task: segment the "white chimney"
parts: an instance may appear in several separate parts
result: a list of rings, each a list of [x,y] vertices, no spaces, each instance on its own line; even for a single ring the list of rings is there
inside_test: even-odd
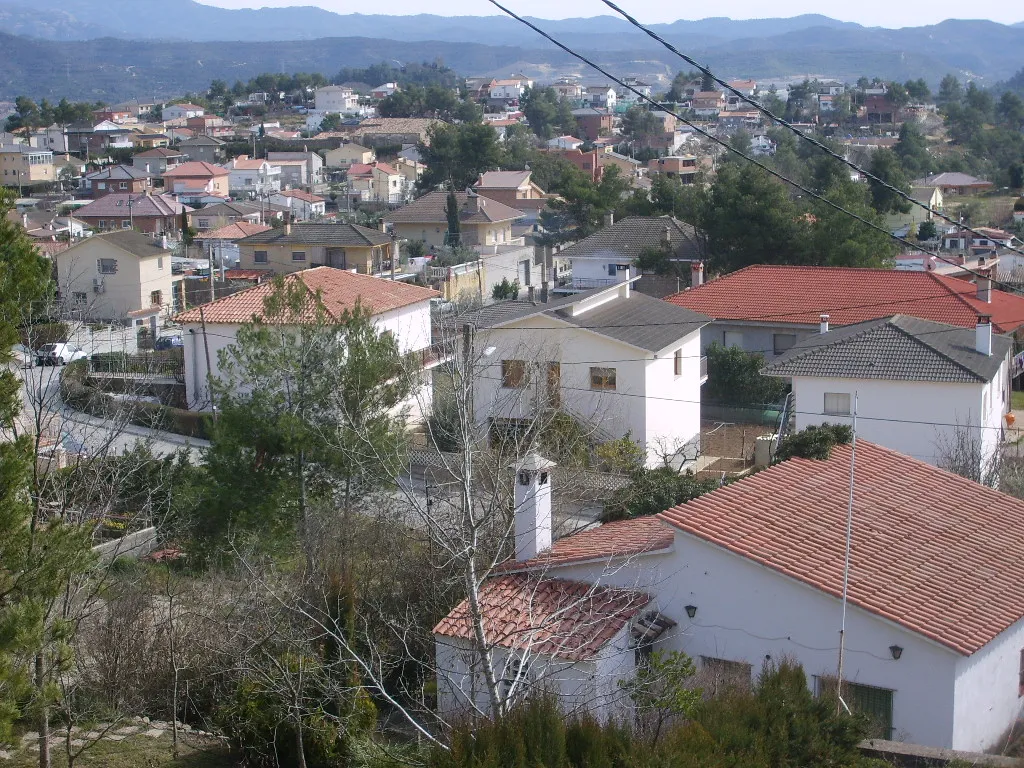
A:
[[[976,351],[980,354],[987,356],[991,356],[992,352],[992,332],[991,317],[986,315],[979,315],[977,320],[976,331]]]
[[[611,227],[614,223],[614,212],[610,211],[604,214],[604,227]]]
[[[514,495],[515,507],[515,542],[516,560],[523,561],[531,559],[551,547],[552,538],[551,495],[551,470],[556,464],[531,451],[519,462],[512,467],[516,470]]]
[[[160,242],[160,246],[162,250],[167,250],[169,246],[168,243],[168,239],[166,234],[161,234]]]
[[[691,263],[691,287],[697,287],[704,284],[704,266],[702,262],[699,261]]]
[[[820,333],[824,334],[829,332],[830,326],[829,319],[830,321],[830,315],[824,313],[820,315]]]
[[[991,303],[991,278],[988,272],[980,272],[977,281],[977,299],[984,303]]]

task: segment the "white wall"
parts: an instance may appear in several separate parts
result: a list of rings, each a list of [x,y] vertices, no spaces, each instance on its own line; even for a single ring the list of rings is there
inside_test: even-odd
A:
[[[173,300],[173,283],[170,252],[164,253],[161,259],[155,256],[139,257],[109,243],[102,238],[88,238],[72,248],[57,255],[57,283],[67,311],[82,312],[81,316],[94,319],[123,319],[128,312],[150,307],[150,294],[154,291],[161,291],[161,303],[166,309]],[[114,258],[117,263],[117,273],[100,275],[97,261],[101,258]],[[86,303],[83,307],[74,303],[74,293],[86,293]],[[97,277],[103,277],[103,291],[95,293],[93,279]]]
[[[954,713],[954,730],[952,745],[954,749],[978,752],[1004,746],[1001,739],[1022,713],[1022,700],[1019,687],[1022,654],[1024,650],[1024,619],[1021,619],[972,656],[960,658],[956,671]]]
[[[667,456],[682,450],[684,461],[697,461],[700,444],[700,413],[701,391],[700,366],[700,333],[694,331],[679,346],[664,351],[646,364],[645,432],[649,447],[654,454],[651,459],[657,460],[659,453]],[[680,375],[675,374],[674,352],[681,350],[682,366]]]
[[[701,348],[704,353],[712,342],[724,344],[725,332],[732,334],[739,333],[742,337],[741,348],[748,352],[758,352],[764,355],[766,360],[774,359],[774,334],[795,334],[797,343],[819,332],[819,326],[776,325],[721,321],[715,321],[701,329]]]
[[[824,393],[850,393],[852,403],[854,392],[858,395],[857,436],[934,465],[939,464],[943,445],[950,445],[957,431],[957,425],[984,425],[989,428],[981,430],[985,455],[991,455],[1000,438],[1000,423],[1003,411],[1002,394],[1006,385],[964,384],[857,379],[793,377],[797,431],[813,424],[832,423],[851,424],[852,418],[824,414]],[[987,388],[990,394],[988,411],[982,420],[983,393]],[[997,382],[1007,382],[1005,375],[995,377]]]
[[[520,320],[515,326],[477,331],[476,343],[478,352],[492,346],[496,348],[494,353],[477,361],[477,383],[474,393],[476,418],[479,424],[490,418],[526,419],[532,417],[537,397],[546,397],[546,368],[548,360],[561,363],[561,399],[563,408],[595,425],[597,439],[616,439],[627,434],[648,448],[648,460],[652,466],[659,463],[658,443],[685,444],[699,434],[699,358],[684,360],[687,375],[675,379],[670,351],[664,360],[654,361],[652,354],[574,326],[549,316],[544,315]],[[540,376],[533,374],[533,383],[521,389],[502,388],[501,360],[523,360],[540,368]],[[590,389],[590,367],[616,368],[616,391],[595,391]],[[690,404],[646,399],[648,394],[696,401]],[[696,354],[698,335],[695,331],[682,345]],[[648,381],[648,365],[652,376]]]

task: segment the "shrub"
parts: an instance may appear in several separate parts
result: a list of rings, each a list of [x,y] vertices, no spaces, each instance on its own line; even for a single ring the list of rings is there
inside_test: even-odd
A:
[[[828,459],[834,446],[851,442],[853,434],[851,426],[830,424],[825,424],[818,426],[810,426],[799,432],[789,435],[781,441],[774,458],[775,463],[797,457],[809,459],[824,460]]]
[[[778,402],[787,391],[787,384],[780,378],[761,375],[760,370],[764,365],[764,357],[761,353],[747,352],[735,346],[726,347],[717,343],[713,343],[707,348],[708,368],[708,379],[703,389],[703,393],[708,401],[722,405],[739,406],[774,403]]]
[[[615,492],[605,504],[601,518],[603,522],[607,522],[656,514],[709,492],[719,487],[719,480],[699,480],[690,472],[680,473],[667,465],[651,469],[641,467],[632,473],[629,485]]]

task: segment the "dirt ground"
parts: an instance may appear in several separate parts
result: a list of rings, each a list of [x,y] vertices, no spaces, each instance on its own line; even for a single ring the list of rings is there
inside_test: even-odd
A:
[[[774,432],[771,428],[755,424],[736,423],[728,424],[712,421],[702,421],[701,428],[701,453],[706,456],[713,456],[750,461],[753,457],[755,437],[770,433]]]

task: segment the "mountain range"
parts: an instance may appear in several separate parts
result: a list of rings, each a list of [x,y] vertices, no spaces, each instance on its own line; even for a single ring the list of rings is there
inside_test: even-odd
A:
[[[249,10],[222,9],[187,0],[31,0],[0,0],[0,100],[24,93],[35,97],[110,100],[132,97],[170,96],[205,87],[211,79],[241,80],[266,71],[318,71],[330,77],[344,66],[362,66],[383,61],[431,61],[439,59],[463,75],[498,75],[519,72],[542,79],[572,73],[598,81],[602,78],[518,22],[506,17],[393,16],[334,13],[311,6]],[[871,28],[818,15],[742,21],[720,18],[649,25],[661,36],[725,76],[779,79],[810,74],[853,80],[862,75],[901,80],[922,77],[934,84],[947,72],[990,85],[1024,67],[1024,24],[1004,25],[986,21],[952,20],[934,25],[899,29]],[[620,75],[641,77],[664,84],[675,71],[690,67],[618,16],[557,20],[532,19],[539,27]]]

